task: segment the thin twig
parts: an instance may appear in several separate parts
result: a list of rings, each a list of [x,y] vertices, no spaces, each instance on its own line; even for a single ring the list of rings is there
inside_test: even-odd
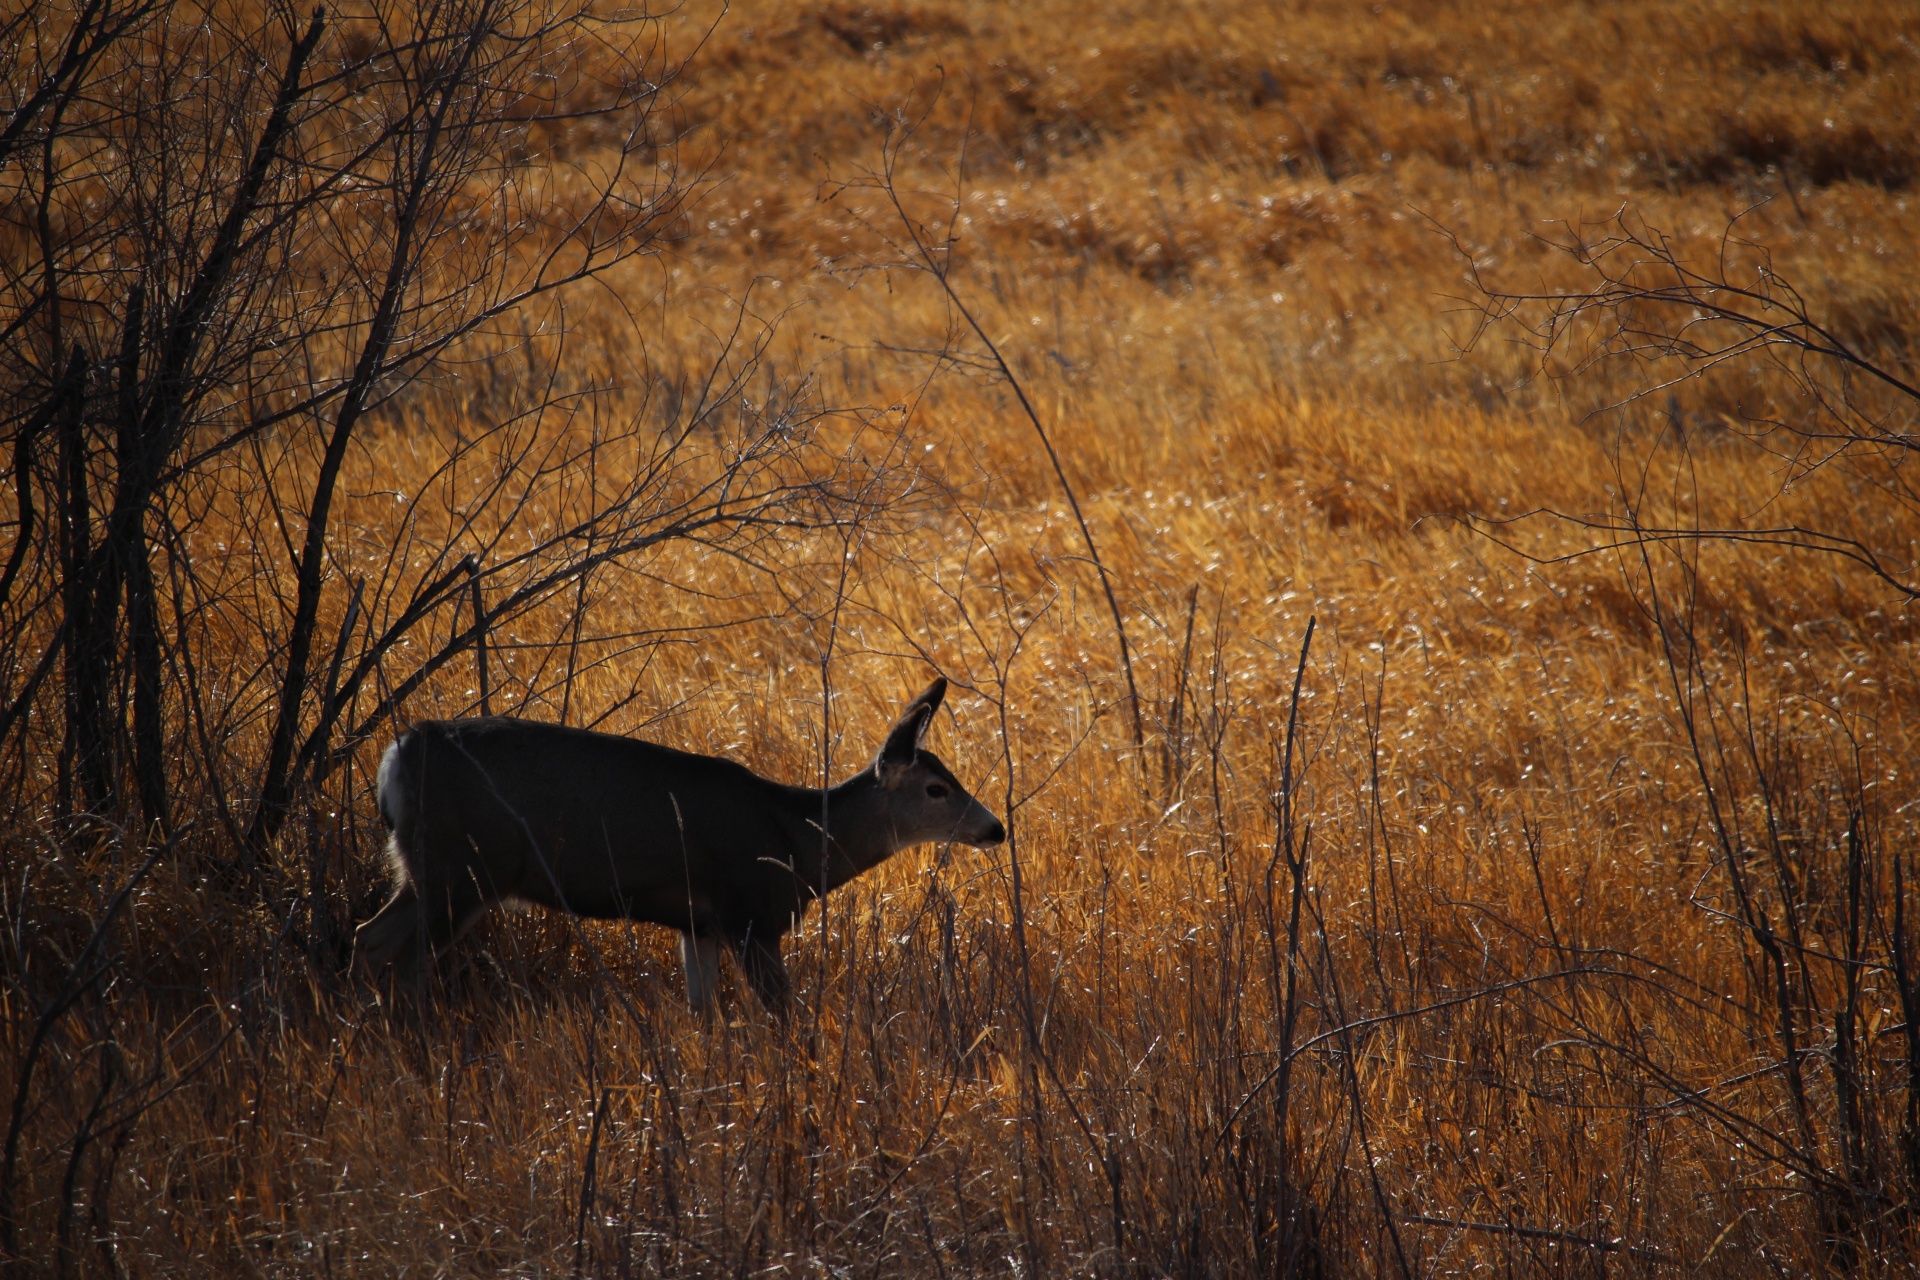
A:
[[[1131,725],[1136,755],[1144,750],[1144,721],[1123,614],[1119,606],[1109,570],[1099,552],[1090,527],[1050,435],[1018,376],[955,286],[951,273],[961,193],[956,190],[947,240],[938,248],[930,244],[920,225],[907,211],[897,189],[896,168],[902,149],[915,132],[916,124],[904,127],[883,149],[883,166],[877,186],[883,192],[910,243],[918,269],[934,278],[945,296],[989,354],[995,369],[1013,392],[1025,416],[1040,441],[1078,527],[1089,558],[1096,571],[1111,616],[1128,691]],[[959,183],[964,186],[965,149],[963,145]]]

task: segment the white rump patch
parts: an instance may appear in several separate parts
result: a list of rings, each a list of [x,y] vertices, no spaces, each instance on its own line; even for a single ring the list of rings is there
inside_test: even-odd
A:
[[[396,888],[403,887],[412,883],[412,878],[400,845],[397,832],[390,836],[385,847],[385,855],[389,866],[390,876]]]
[[[396,834],[404,823],[403,792],[399,777],[400,741],[396,741],[384,752],[377,776],[377,799],[379,810]]]

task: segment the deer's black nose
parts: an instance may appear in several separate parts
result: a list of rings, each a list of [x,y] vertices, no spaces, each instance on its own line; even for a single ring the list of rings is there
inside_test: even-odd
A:
[[[996,820],[985,834],[982,843],[989,846],[1001,844],[1007,837],[1002,823]]]

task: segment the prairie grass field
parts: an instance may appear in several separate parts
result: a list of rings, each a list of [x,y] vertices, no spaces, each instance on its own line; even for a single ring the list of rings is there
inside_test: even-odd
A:
[[[4,225],[0,574],[0,1105],[7,1106],[0,1251],[21,1274],[932,1276],[1911,1275],[1920,1263],[1920,846],[1915,434],[1920,416],[1920,10],[1904,4],[962,3],[688,5],[651,16],[548,0],[342,5],[295,54],[313,11],[274,2],[29,7],[5,26]],[[729,961],[716,1020],[689,1013],[674,933],[532,909],[492,911],[415,990],[352,970],[353,933],[391,893],[374,774],[405,724],[489,712],[629,733],[816,787],[865,767],[901,706],[937,672],[953,685],[928,743],[1010,831],[1003,846],[914,848],[819,902],[788,940],[794,1012],[770,1020]],[[63,81],[69,28],[119,15],[133,34]],[[443,187],[408,187],[442,137],[473,140]],[[1674,263],[1750,290],[1659,295]],[[1571,312],[1623,260],[1633,296]],[[266,126],[275,92],[295,103],[283,141]],[[131,422],[183,425],[144,453]]]

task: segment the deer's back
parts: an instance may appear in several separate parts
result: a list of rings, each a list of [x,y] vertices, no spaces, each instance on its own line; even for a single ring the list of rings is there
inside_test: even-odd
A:
[[[795,859],[805,822],[796,790],[764,779],[733,762],[614,735],[537,722],[496,717],[420,723],[398,743],[392,769],[382,771],[382,808],[393,821],[408,862],[427,857],[485,875],[495,892],[589,915],[642,919],[684,928],[691,924],[743,928],[747,922],[791,914],[799,904],[794,875],[780,866]]]

